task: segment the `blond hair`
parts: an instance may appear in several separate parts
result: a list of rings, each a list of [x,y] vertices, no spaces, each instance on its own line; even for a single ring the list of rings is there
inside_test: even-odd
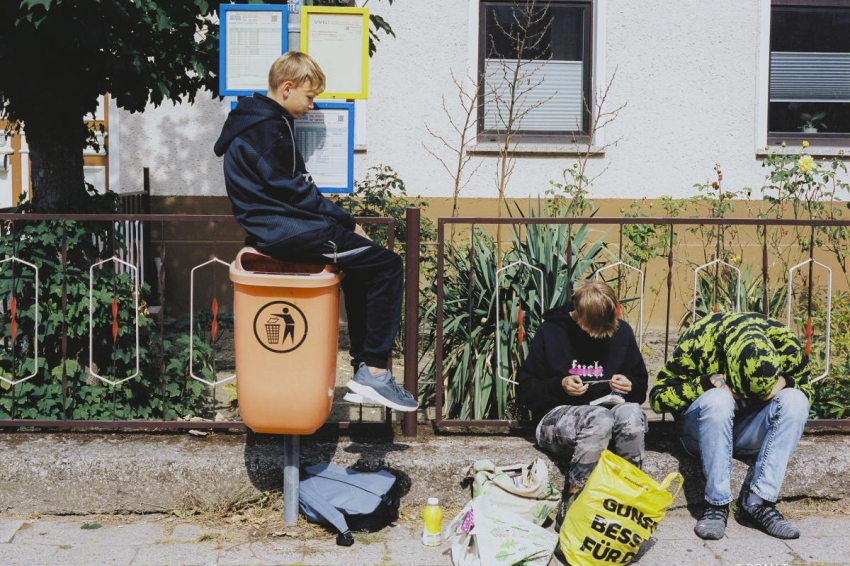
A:
[[[306,53],[294,51],[289,51],[277,58],[269,69],[268,77],[269,91],[274,91],[285,82],[290,81],[296,89],[306,83],[318,94],[322,93],[325,89],[326,83],[326,76],[316,61]]]
[[[594,338],[610,338],[616,331],[618,323],[616,315],[616,297],[612,288],[606,284],[598,281],[584,280],[576,282],[573,296],[574,316],[576,323],[586,332]]]

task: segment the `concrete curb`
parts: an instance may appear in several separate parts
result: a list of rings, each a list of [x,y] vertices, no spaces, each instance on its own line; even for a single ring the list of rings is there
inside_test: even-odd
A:
[[[280,437],[239,433],[217,433],[202,438],[186,434],[136,433],[0,433],[0,468],[3,480],[0,492],[0,513],[84,514],[158,512],[190,508],[202,510],[222,509],[236,502],[282,486],[281,460],[283,443]],[[557,487],[563,486],[563,475],[547,456],[537,450],[530,438],[498,435],[429,435],[412,439],[397,436],[379,441],[349,437],[332,438],[304,437],[301,441],[301,464],[305,465],[325,461],[360,469],[388,469],[399,477],[404,494],[403,506],[421,507],[429,496],[439,496],[446,508],[461,507],[469,498],[469,489],[460,486],[468,468],[476,459],[487,458],[500,465],[529,462],[541,455],[547,462]],[[784,499],[803,498],[843,499],[850,496],[850,437],[834,434],[806,433],[789,467],[782,493]],[[685,498],[679,498],[674,506],[701,502],[703,486],[698,461],[686,455],[668,433],[648,438],[645,471],[658,480],[679,469],[685,477]],[[737,460],[732,473],[733,491],[742,482],[747,467]]]

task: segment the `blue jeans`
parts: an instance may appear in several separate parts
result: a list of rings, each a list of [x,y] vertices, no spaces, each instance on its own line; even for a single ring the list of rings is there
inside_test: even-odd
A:
[[[787,465],[803,432],[809,409],[808,398],[799,389],[785,388],[768,402],[756,402],[740,410],[736,408],[736,403],[728,389],[714,388],[701,395],[682,415],[682,443],[688,454],[701,456],[702,468],[705,479],[705,499],[711,505],[726,505],[733,500],[730,485],[733,455],[741,457],[756,457],[749,489],[767,501],[776,502],[785,476]]]

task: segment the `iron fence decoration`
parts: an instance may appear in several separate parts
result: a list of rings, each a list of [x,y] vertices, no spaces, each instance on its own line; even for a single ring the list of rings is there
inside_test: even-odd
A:
[[[34,273],[33,283],[34,293],[34,323],[35,335],[33,339],[33,372],[29,375],[17,380],[13,379],[8,379],[0,372],[0,380],[12,386],[25,382],[37,375],[38,369],[38,348],[39,308],[38,275],[39,271],[38,267],[34,264],[13,256],[0,261],[0,265],[12,262],[12,268],[14,271],[14,263],[21,263],[31,268]],[[12,356],[14,360],[15,345],[17,341],[17,333],[18,327],[17,318],[17,298],[14,293],[14,285],[13,287],[9,306]],[[13,363],[11,371],[12,378],[14,376],[15,368]]]
[[[196,266],[191,270],[190,279],[190,326],[189,349],[189,373],[190,377],[207,385],[213,387],[223,384],[235,379],[236,375],[233,374],[223,379],[212,381],[207,380],[200,376],[194,375],[194,331],[195,327],[194,320],[195,309],[194,296],[195,285],[194,280],[196,270],[212,264],[219,264],[229,268],[230,264],[214,256],[213,258]],[[218,302],[216,297],[213,297],[211,304],[212,317],[210,330],[211,336],[211,343],[214,343],[217,335],[218,327]]]
[[[137,267],[114,256],[95,263],[89,269],[89,359],[88,374],[113,387],[136,377],[140,374],[139,351],[139,284]],[[108,263],[113,263],[116,273],[121,265],[133,274],[134,319],[135,331],[135,373],[119,380],[111,380],[98,374],[95,370],[93,341],[94,337],[94,269]],[[112,321],[112,328],[113,348],[117,342],[119,326],[118,319],[119,306],[114,296],[111,307]]]
[[[827,270],[827,298],[825,328],[825,349],[824,370],[822,374],[812,380],[813,384],[827,376],[830,368],[830,346],[832,311],[832,269],[825,265],[811,258],[809,258],[788,269],[788,283],[786,325],[790,327],[792,323],[793,283],[794,272],[805,266],[809,266],[807,321],[806,320],[805,333],[806,337],[805,346],[806,355],[810,359],[813,332],[812,325],[811,305],[813,280],[813,268],[817,266]]]
[[[596,270],[593,276],[595,279],[602,280],[601,273],[607,270],[617,268],[617,277],[618,287],[616,311],[617,318],[621,318],[621,303],[619,293],[621,282],[626,276],[622,276],[621,269],[624,267],[638,273],[639,277],[638,290],[639,312],[637,328],[639,349],[642,349],[642,343],[644,331],[643,329],[644,297],[644,272],[636,267],[622,261],[619,261],[602,267]]]
[[[733,307],[733,312],[740,312],[741,308],[741,273],[740,269],[729,263],[720,259],[715,259],[707,263],[699,266],[694,269],[694,287],[692,307],[692,320],[696,322],[696,314],[697,298],[701,295],[699,285],[699,273],[715,265],[719,271],[721,265],[728,267],[736,272],[736,301]],[[718,312],[717,297],[715,293],[715,303],[713,306],[713,312]]]
[[[502,375],[502,370],[501,355],[502,345],[500,333],[501,319],[500,291],[501,289],[501,274],[505,271],[515,267],[521,265],[538,272],[540,279],[540,294],[541,314],[542,314],[544,290],[544,274],[541,269],[521,260],[519,260],[501,268],[496,271],[495,305],[496,311],[496,337],[495,335],[496,346],[497,368],[495,373],[498,378],[512,384],[516,384],[516,381]],[[518,332],[520,347],[522,344],[522,338],[524,333],[522,304],[518,306],[517,320],[518,322]],[[531,302],[533,307],[533,294]]]

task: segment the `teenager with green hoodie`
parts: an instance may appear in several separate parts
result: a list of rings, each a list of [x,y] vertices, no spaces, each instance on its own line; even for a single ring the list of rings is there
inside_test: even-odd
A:
[[[733,456],[755,459],[754,465],[740,492],[737,508],[739,522],[762,529],[770,535],[784,539],[798,538],[801,532],[775,508],[788,463],[803,432],[813,393],[805,351],[794,333],[784,325],[758,313],[716,313],[693,324],[684,332],[650,392],[650,405],[656,413],[670,412],[681,426],[683,446],[688,453],[700,456],[705,480],[706,507],[694,530],[700,538],[714,540],[724,536],[728,515],[728,505],[733,499],[729,482]]]

